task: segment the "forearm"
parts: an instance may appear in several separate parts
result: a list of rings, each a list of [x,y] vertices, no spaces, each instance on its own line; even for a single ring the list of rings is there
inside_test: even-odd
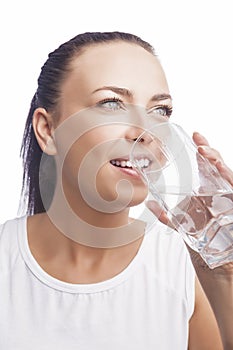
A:
[[[219,267],[215,269],[211,270],[208,268],[200,257],[193,253],[191,256],[197,275],[206,295],[208,298],[214,312],[220,331],[224,348],[226,350],[233,350],[233,264],[228,264],[223,267]]]

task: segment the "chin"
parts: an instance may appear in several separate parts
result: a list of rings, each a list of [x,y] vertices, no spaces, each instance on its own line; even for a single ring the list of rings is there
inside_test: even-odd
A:
[[[124,207],[129,207],[137,205],[144,201],[148,194],[148,187],[140,178],[136,179],[132,179],[128,177],[118,177],[120,176],[115,177],[115,172],[109,177],[99,176],[96,183],[96,189],[100,197],[104,200],[111,202],[116,201]]]
[[[148,195],[148,191],[147,187],[143,187],[145,188],[138,189],[137,191],[135,190],[134,194],[128,206],[131,207],[136,206],[144,202]]]

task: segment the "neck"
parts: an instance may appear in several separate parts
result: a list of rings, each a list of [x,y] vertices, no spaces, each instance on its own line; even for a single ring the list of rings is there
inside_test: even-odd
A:
[[[42,213],[28,218],[28,238],[31,251],[34,257],[45,271],[54,277],[67,282],[74,283],[92,283],[102,281],[110,278],[122,271],[128,265],[138,252],[144,235],[143,229],[139,238],[123,246],[99,248],[81,244],[67,237],[53,223],[47,213]]]
[[[141,237],[144,233],[145,223],[138,220],[130,220],[128,216],[129,208],[113,213],[104,213],[96,210],[88,206],[84,201],[81,196],[71,194],[66,191],[66,197],[59,187],[57,187],[50,207],[47,213],[51,221],[59,231],[72,240],[83,245],[98,248],[110,248],[122,246],[134,241]]]
[[[56,199],[52,204],[54,206],[60,206],[65,207],[67,202],[71,211],[79,218],[88,225],[92,225],[96,227],[107,228],[113,228],[120,227],[126,225],[130,222],[129,215],[129,208],[117,203],[113,200],[114,201],[106,201],[97,193],[93,194],[92,198],[82,198],[84,197],[81,193],[77,187],[74,192],[74,190],[64,182],[62,190],[58,185],[56,189],[55,195],[57,195]],[[56,201],[58,197],[60,201]],[[61,180],[59,183],[61,184]]]

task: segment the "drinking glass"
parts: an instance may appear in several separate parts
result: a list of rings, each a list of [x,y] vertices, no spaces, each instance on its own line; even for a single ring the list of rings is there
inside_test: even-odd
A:
[[[233,188],[221,175],[215,166],[200,154],[197,147],[185,131],[178,125],[168,121],[156,124],[151,128],[144,131],[136,140],[131,151],[130,158],[132,165],[147,184],[149,191],[157,202],[162,211],[166,214],[169,225],[181,234],[186,243],[193,249],[199,253],[211,269],[233,260]]]

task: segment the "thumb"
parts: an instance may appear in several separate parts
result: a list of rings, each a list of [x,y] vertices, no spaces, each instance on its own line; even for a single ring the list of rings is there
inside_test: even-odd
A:
[[[172,223],[169,219],[166,213],[162,207],[155,201],[153,200],[149,200],[145,203],[147,207],[159,220],[159,221],[168,226],[174,229],[175,229],[174,225]]]

